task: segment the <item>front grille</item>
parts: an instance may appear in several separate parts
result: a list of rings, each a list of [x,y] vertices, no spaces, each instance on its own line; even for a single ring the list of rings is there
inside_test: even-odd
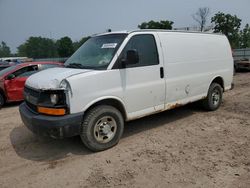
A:
[[[29,109],[35,113],[38,113],[38,108],[36,107],[40,106],[52,108],[67,108],[66,99],[66,97],[64,91],[60,90],[48,90],[46,91],[34,89],[26,86],[24,88],[24,98],[26,105]],[[50,96],[52,93],[57,94],[59,98],[59,100],[56,105],[55,105],[51,103]]]
[[[40,94],[40,92],[36,90],[30,88],[26,86],[24,88],[24,93],[27,93],[32,96],[36,98],[38,98]]]
[[[28,106],[30,110],[36,113],[37,113],[37,106],[33,104],[28,102],[29,101],[25,101],[26,105]]]
[[[37,107],[38,101],[40,94],[41,93],[37,90],[30,88],[26,86],[24,88],[24,97],[26,104],[30,109],[31,110],[35,112],[37,112]]]

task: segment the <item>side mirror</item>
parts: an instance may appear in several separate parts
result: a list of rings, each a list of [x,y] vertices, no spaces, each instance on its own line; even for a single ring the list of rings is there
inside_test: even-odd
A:
[[[133,49],[134,50],[128,50],[126,56],[127,54],[126,64],[135,64],[139,63],[139,55],[137,50]]]
[[[7,80],[11,80],[15,78],[15,75],[13,74],[9,74],[6,78]]]

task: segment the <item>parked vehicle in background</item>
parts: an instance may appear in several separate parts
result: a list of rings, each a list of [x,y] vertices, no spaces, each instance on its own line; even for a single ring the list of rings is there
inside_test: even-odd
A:
[[[15,62],[1,61],[0,61],[0,71],[13,65],[19,64]]]
[[[237,71],[243,70],[247,70],[250,71],[250,60],[247,58],[242,58],[244,59],[236,60],[234,62],[236,72]]]
[[[63,66],[63,64],[55,62],[32,62],[30,63],[23,63],[10,66],[0,71],[0,107],[2,107],[5,103],[24,100],[23,99],[23,93],[24,85],[26,80],[29,76],[42,70],[55,67],[59,67]]]
[[[6,64],[4,64],[0,63],[0,71],[11,66],[12,65]]]
[[[249,72],[250,68],[250,48],[245,48],[241,49],[234,49],[233,52],[234,64],[235,72],[243,70],[248,70]]]
[[[32,60],[31,58],[25,57],[2,57],[1,59],[0,57],[0,61],[13,62],[26,62]]]
[[[22,57],[9,57],[5,58],[0,58],[0,71],[13,65],[14,65],[26,62],[32,62],[33,59],[32,58]]]
[[[156,30],[141,30],[129,32],[114,32],[93,36],[82,45],[65,63],[66,68],[56,68],[44,71],[31,76],[26,83],[24,92],[25,102],[21,104],[19,108],[22,119],[25,125],[36,134],[58,138],[80,135],[85,146],[94,151],[99,151],[107,149],[117,144],[123,133],[124,122],[167,110],[196,101],[201,100],[205,108],[212,111],[218,109],[222,101],[223,92],[232,88],[233,76],[233,59],[230,45],[226,36],[218,34],[196,33]]]

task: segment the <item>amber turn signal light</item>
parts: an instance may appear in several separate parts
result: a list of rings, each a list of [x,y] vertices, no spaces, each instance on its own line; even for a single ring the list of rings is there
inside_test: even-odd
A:
[[[55,108],[50,108],[42,107],[38,107],[38,112],[43,114],[54,115],[64,115],[66,114],[66,110],[63,108],[57,108],[59,109]]]

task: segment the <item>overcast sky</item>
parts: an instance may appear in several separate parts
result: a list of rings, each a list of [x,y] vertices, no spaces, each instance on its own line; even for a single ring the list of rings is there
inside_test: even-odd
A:
[[[137,25],[145,21],[153,20],[157,21],[164,20],[169,20],[174,21],[174,27],[184,27],[198,25],[192,18],[192,14],[196,12],[199,7],[209,7],[211,11],[211,16],[220,11],[232,14],[236,14],[242,21],[242,26],[250,22],[250,0],[0,0],[0,41],[5,41],[11,48],[12,52],[16,52],[16,48],[31,36],[39,36],[58,39],[64,36],[69,36],[74,41],[78,40],[85,36],[106,31],[109,27],[113,30],[126,30],[137,29]]]

